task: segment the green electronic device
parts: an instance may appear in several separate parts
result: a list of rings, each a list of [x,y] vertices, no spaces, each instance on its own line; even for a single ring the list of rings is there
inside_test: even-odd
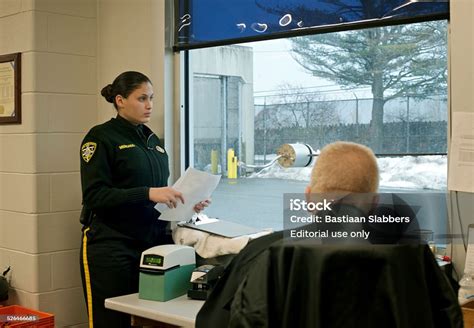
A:
[[[195,268],[195,253],[194,248],[188,246],[176,245],[162,245],[153,247],[144,251],[141,256],[140,266],[139,289],[139,298],[147,300],[166,301],[184,295],[191,286],[190,279],[192,273]]]

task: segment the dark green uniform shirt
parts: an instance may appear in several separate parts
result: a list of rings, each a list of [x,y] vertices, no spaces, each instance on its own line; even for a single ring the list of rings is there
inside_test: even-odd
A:
[[[119,233],[147,244],[156,245],[164,231],[166,223],[158,220],[159,212],[154,209],[155,203],[148,200],[149,187],[165,187],[169,176],[168,157],[158,137],[147,127],[143,125],[135,126],[122,117],[118,116],[105,123],[93,127],[85,137],[81,146],[81,177],[84,206],[91,208],[96,215],[95,220],[99,220]]]

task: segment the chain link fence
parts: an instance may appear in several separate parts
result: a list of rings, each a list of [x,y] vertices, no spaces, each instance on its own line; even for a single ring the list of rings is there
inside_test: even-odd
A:
[[[284,143],[308,143],[315,149],[319,149],[332,142],[340,140],[351,141],[371,146],[373,139],[371,133],[372,99],[351,99],[349,100],[335,100],[289,103],[283,103],[261,104],[255,105],[255,154],[260,158],[269,154],[275,154],[276,150]],[[397,154],[401,155],[414,154],[445,154],[447,150],[447,100],[445,96],[436,95],[429,97],[409,96],[392,99],[384,104],[382,150],[377,154]]]

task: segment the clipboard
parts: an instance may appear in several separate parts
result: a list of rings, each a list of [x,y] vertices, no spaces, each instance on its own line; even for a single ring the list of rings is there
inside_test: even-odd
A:
[[[261,229],[259,229],[232,222],[221,220],[220,219],[216,222],[207,223],[201,224],[195,224],[190,222],[182,223],[178,223],[178,226],[185,227],[202,231],[221,236],[229,238],[233,238],[245,235],[255,234],[261,231]]]

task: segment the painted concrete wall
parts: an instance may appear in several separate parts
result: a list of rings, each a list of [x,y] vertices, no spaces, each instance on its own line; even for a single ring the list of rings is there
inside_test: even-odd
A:
[[[97,38],[98,60],[98,87],[99,89],[111,82],[120,72],[133,70],[142,72],[152,80],[155,95],[153,116],[149,125],[159,137],[163,137],[164,133],[163,119],[164,89],[163,77],[164,67],[164,1],[148,0],[121,1],[113,0],[98,0],[98,34]],[[103,98],[98,97],[99,121],[104,121],[117,114],[111,104],[106,102]]]
[[[22,52],[22,125],[0,125],[0,269],[11,266],[10,278],[12,287],[10,303],[55,313],[57,326],[81,325],[86,319],[79,272],[80,227],[78,219],[81,202],[79,178],[79,145],[85,131],[97,121],[96,98],[97,75],[96,66],[96,0],[69,1],[51,0],[2,0],[0,4],[0,54]]]
[[[451,118],[453,113],[460,112],[464,112],[474,114],[474,25],[472,18],[474,15],[474,2],[470,0],[451,0],[450,5],[451,14],[450,23],[449,53],[450,57],[449,65],[450,87],[450,106]],[[464,241],[467,242],[467,229],[469,224],[474,223],[474,193],[450,191],[453,234],[464,234]],[[461,240],[457,240],[453,245],[453,258],[457,272],[461,275],[464,269],[465,253],[464,245]],[[474,135],[474,119],[471,123],[472,129]],[[474,175],[474,169],[471,169],[470,176]]]
[[[9,277],[13,289],[7,304],[17,304],[54,313],[57,327],[85,327],[87,322],[79,271],[79,251],[81,235],[78,219],[81,206],[81,197],[79,171],[79,146],[84,135],[92,126],[115,116],[112,106],[99,95],[100,89],[121,72],[127,70],[139,70],[148,75],[154,83],[155,95],[155,113],[151,125],[158,135],[163,136],[163,111],[164,1],[144,0],[125,1],[104,0],[1,0],[0,5],[0,54],[22,52],[22,111],[23,121],[21,125],[0,125],[0,270],[11,266]]]

